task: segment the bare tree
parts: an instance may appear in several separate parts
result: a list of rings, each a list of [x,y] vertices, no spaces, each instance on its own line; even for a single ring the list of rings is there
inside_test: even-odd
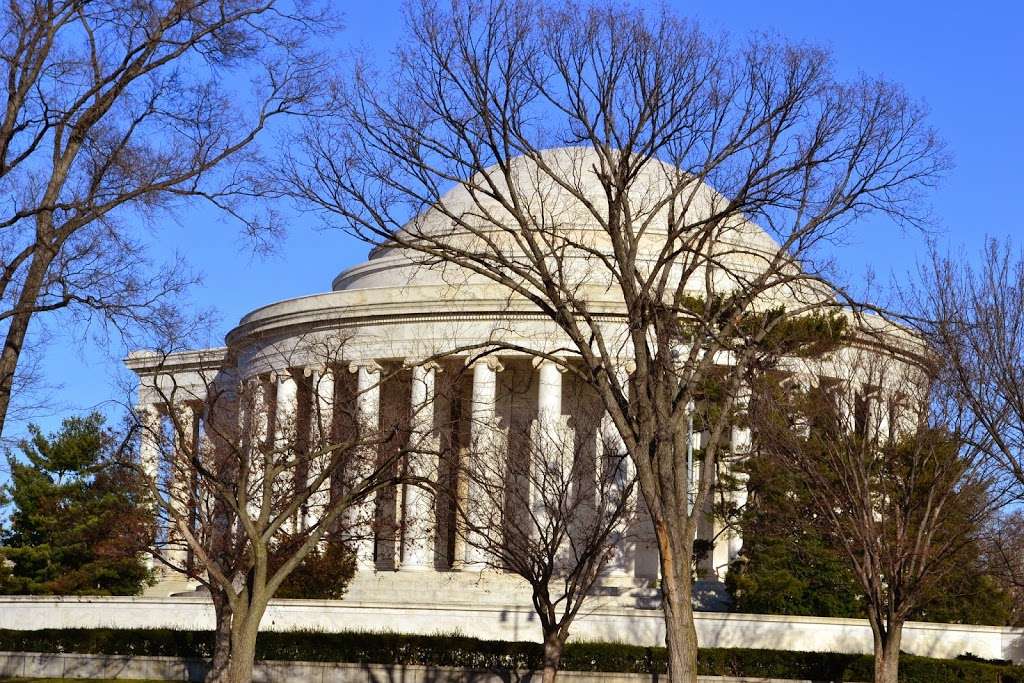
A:
[[[621,440],[610,423],[601,424],[601,409],[583,397],[563,413],[560,398],[539,407],[537,418],[528,425],[518,422],[509,426],[497,444],[472,443],[467,457],[456,458],[447,469],[455,474],[466,495],[455,499],[457,534],[482,566],[521,577],[530,587],[532,605],[538,617],[544,643],[543,680],[548,683],[556,680],[565,646],[574,621],[606,569],[625,562],[625,552],[639,525],[632,469]],[[540,383],[545,382],[545,375],[562,371],[549,363],[541,371]]]
[[[983,546],[985,565],[998,584],[1009,595],[1011,608],[1008,622],[1011,626],[1024,623],[1024,514],[1019,510],[1012,511],[999,517],[988,531],[987,539]]]
[[[824,50],[762,37],[736,45],[664,10],[650,13],[603,4],[453,1],[450,6],[413,2],[394,67],[382,75],[363,67],[339,86],[331,114],[310,122],[303,139],[282,156],[288,192],[324,212],[327,221],[439,273],[444,282],[488,281],[497,285],[496,313],[543,315],[556,331],[544,346],[495,339],[492,348],[529,352],[561,365],[594,388],[624,442],[653,521],[659,551],[672,680],[695,681],[697,643],[691,604],[693,542],[732,423],[732,403],[742,392],[743,373],[763,340],[787,319],[840,305],[835,290],[825,284],[828,263],[821,249],[867,212],[877,211],[912,224],[920,219],[916,201],[946,165],[941,146],[925,122],[924,113],[899,87],[878,79],[839,81]],[[688,417],[696,409],[704,431],[697,482],[687,466]],[[712,411],[706,397],[712,383],[718,398]],[[618,373],[628,360],[636,370]]]
[[[965,560],[997,506],[1004,501],[979,450],[965,440],[972,421],[931,368],[887,348],[841,350],[830,364],[829,376],[809,380],[805,373],[790,375],[783,383],[763,384],[751,411],[756,447],[779,459],[779,465],[790,469],[824,525],[842,547],[863,593],[874,640],[876,683],[897,683],[902,626],[914,611],[926,607],[943,585],[943,580]]]
[[[1024,255],[1009,244],[988,239],[976,267],[961,256],[944,256],[933,250],[932,261],[921,269],[922,285],[909,294],[909,307],[920,330],[939,356],[946,359],[947,382],[956,388],[958,397],[974,416],[978,432],[969,436],[976,443],[986,443],[1006,476],[1018,482],[1020,495],[1024,495]]]
[[[161,525],[165,530],[154,556],[170,569],[210,589],[217,615],[214,661],[208,679],[244,683],[251,680],[257,633],[265,610],[278,589],[314,549],[328,541],[354,547],[373,543],[373,496],[400,481],[395,465],[406,451],[388,445],[398,440],[397,431],[367,421],[359,406],[360,390],[343,383],[341,344],[319,343],[303,352],[303,365],[318,361],[321,369],[308,376],[290,368],[284,357],[277,377],[258,377],[238,383],[224,359],[182,370],[163,366],[155,354],[134,357],[137,364],[145,364],[144,388],[152,400],[139,414],[141,467],[147,472]],[[153,406],[163,406],[162,417]]]
[[[309,5],[276,0],[100,0],[11,0],[0,15],[0,59],[6,95],[0,117],[0,187],[5,199],[0,214],[0,322],[5,340],[0,356],[0,432],[8,414],[15,378],[33,317],[58,310],[98,319],[122,333],[145,332],[155,336],[182,325],[178,296],[194,279],[180,261],[156,268],[148,261],[139,225],[185,200],[202,198],[240,221],[258,238],[266,228],[251,170],[260,160],[254,141],[273,120],[295,112],[313,94],[322,60],[311,50],[309,38],[331,25],[326,15]]]

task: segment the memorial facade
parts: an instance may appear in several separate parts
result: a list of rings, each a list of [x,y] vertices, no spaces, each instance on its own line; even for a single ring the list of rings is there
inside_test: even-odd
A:
[[[212,385],[248,386],[264,397],[238,419],[265,434],[333,429],[353,414],[383,430],[393,427],[407,439],[431,438],[441,456],[467,450],[485,428],[503,441],[500,447],[515,450],[542,426],[568,431],[578,451],[600,459],[615,441],[604,432],[597,399],[582,381],[549,359],[538,360],[534,352],[549,356],[572,347],[548,315],[483,276],[448,264],[430,262],[411,250],[384,246],[372,251],[368,260],[343,271],[333,281],[331,291],[270,304],[252,311],[227,335],[225,347],[168,353],[134,352],[125,362],[139,377],[138,413],[153,424],[172,414],[189,425],[187,451],[204,439],[207,393]],[[511,602],[523,597],[515,582],[485,571],[486,559],[457,533],[454,505],[411,485],[382,492],[363,503],[362,518],[373,520],[372,529],[356,543],[358,573],[347,599],[389,601],[411,585],[421,598],[425,589],[459,583],[461,600]],[[641,520],[617,549],[604,583],[622,586],[632,602],[654,594],[658,573],[657,551],[647,524]],[[591,258],[573,258],[565,264],[579,280],[579,293],[614,326],[618,303],[608,273]],[[778,252],[779,246],[758,226],[743,222],[727,235],[722,256],[737,273],[757,267],[758,257]],[[551,215],[564,215],[575,236],[591,250],[612,249],[606,233],[581,219],[576,197],[549,187],[536,187],[537,200]],[[708,512],[697,534],[714,545],[700,569],[706,579],[719,581],[742,548],[742,539]],[[570,148],[545,153],[596,196],[600,194],[590,151]],[[420,472],[438,488],[472,506],[473,492],[446,477],[442,456]],[[664,167],[654,161],[636,186],[655,195],[665,181]],[[445,230],[445,220],[429,212],[416,218],[418,229]],[[750,433],[737,427],[731,436],[733,451],[749,447]],[[453,206],[472,203],[459,185],[444,197]],[[156,475],[154,454],[144,438],[142,457]],[[630,372],[629,349],[622,345],[621,371]],[[717,196],[707,187],[701,189],[704,205],[711,205]],[[735,506],[743,505],[743,490],[729,492]],[[523,178],[532,178],[528,161],[519,165]],[[651,251],[661,248],[656,231],[649,239]],[[701,433],[691,434],[692,447],[700,449]],[[437,600],[452,592],[439,587]]]

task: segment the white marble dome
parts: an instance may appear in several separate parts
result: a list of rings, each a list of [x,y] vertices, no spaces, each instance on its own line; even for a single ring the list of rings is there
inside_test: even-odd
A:
[[[226,337],[230,347],[239,349],[245,374],[267,371],[273,363],[261,358],[265,351],[277,356],[290,335],[344,329],[352,335],[353,344],[388,345],[387,357],[424,356],[444,352],[444,348],[475,343],[496,334],[511,334],[526,346],[550,346],[564,341],[559,330],[531,304],[487,277],[450,264],[425,264],[417,251],[393,245],[375,247],[366,261],[346,269],[334,279],[332,291],[270,304],[250,312]],[[492,184],[503,191],[510,186],[536,226],[551,226],[549,240],[554,245],[574,244],[566,250],[567,276],[594,311],[613,313],[623,308],[606,263],[589,252],[612,253],[609,233],[581,203],[580,195],[599,209],[604,202],[597,154],[593,149],[569,147],[544,151],[539,160],[552,172],[543,172],[535,159],[519,156],[510,162],[507,176],[495,165],[445,192],[438,203],[406,223],[398,239],[470,246],[486,238],[495,242],[510,259],[522,252],[515,220],[495,199],[481,196],[477,189]],[[688,181],[683,171],[654,159],[643,166],[630,193],[630,207],[638,221],[648,221],[641,241],[640,262],[654,258],[665,242],[665,222],[669,208],[661,203],[670,184]],[[752,273],[777,254],[780,247],[763,229],[747,221],[740,221],[723,230],[714,247],[724,266],[719,276],[721,290],[731,288],[724,270]],[[687,189],[690,214],[702,216],[728,201],[704,183]],[[703,274],[697,272],[694,293],[704,294]],[[474,227],[472,232],[453,226],[453,216]],[[811,296],[828,298],[830,292],[820,291]],[[780,298],[792,297],[794,292],[782,292]]]
[[[601,159],[593,148],[571,147],[542,151],[539,161],[522,155],[509,161],[507,174],[496,164],[447,190],[436,204],[409,221],[401,232],[399,240],[423,241],[485,251],[499,248],[510,256],[523,253],[515,217],[493,195],[517,198],[521,213],[533,219],[532,229],[550,241],[551,245],[578,244],[599,253],[612,254],[612,243],[607,229],[594,217],[607,212],[607,202],[599,174]],[[729,201],[705,184],[692,181],[680,169],[653,159],[642,166],[629,192],[630,208],[637,224],[644,223],[640,260],[653,258],[664,245],[669,212],[680,208],[664,202],[671,188],[690,182],[683,194],[689,205],[687,213],[696,219],[726,205]],[[422,257],[400,248],[381,246],[372,252],[368,261],[342,271],[333,281],[334,291],[382,287],[451,284],[487,286],[490,282],[485,276],[468,274],[454,266],[421,266]],[[721,232],[719,243],[730,266],[743,270],[751,267],[749,254],[758,252],[768,258],[778,252],[778,244],[763,230],[750,222],[740,222]],[[597,292],[608,284],[608,273],[579,249],[568,253],[581,278]],[[455,216],[473,228],[471,233],[453,220]],[[485,245],[482,237],[494,242]]]

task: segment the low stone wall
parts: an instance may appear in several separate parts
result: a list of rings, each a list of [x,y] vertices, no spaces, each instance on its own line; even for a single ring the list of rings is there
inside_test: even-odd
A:
[[[280,600],[270,606],[261,626],[266,631],[316,630],[326,632],[385,630],[418,634],[457,633],[485,639],[538,641],[540,631],[534,611],[524,606],[399,604],[387,605],[337,601]],[[213,610],[208,598],[40,597],[0,596],[0,628],[27,630],[46,628],[165,628],[185,630],[207,630],[213,628]],[[703,647],[744,648],[854,653],[872,652],[871,630],[865,620],[698,612],[696,620],[699,642]],[[950,659],[967,652],[981,657],[1024,662],[1024,629],[911,622],[905,627],[902,650],[917,655]],[[654,646],[664,644],[664,625],[660,610],[597,607],[580,615],[573,629],[575,639]]]
[[[26,653],[0,652],[0,677],[91,679],[95,678],[179,681],[202,681],[206,670],[206,662],[170,657]],[[298,662],[257,662],[254,673],[254,683],[524,683],[541,680],[539,675],[480,671],[443,667],[412,665],[369,665],[338,663]],[[668,678],[659,675],[563,671],[558,680],[606,683],[654,683]],[[809,683],[813,682],[758,678],[701,676],[698,680],[704,683]]]
[[[95,655],[66,653],[0,652],[0,677],[35,678],[74,678],[79,679],[116,678],[177,681],[201,681],[207,669],[206,662],[172,657],[103,655]]]

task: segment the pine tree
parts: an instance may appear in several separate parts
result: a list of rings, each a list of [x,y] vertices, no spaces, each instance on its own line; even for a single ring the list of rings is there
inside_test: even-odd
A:
[[[12,507],[8,526],[1,533],[0,557],[8,563],[9,574],[0,577],[0,591],[10,594],[60,594],[137,595],[151,579],[142,555],[151,542],[153,524],[146,498],[146,489],[135,470],[122,466],[117,436],[104,426],[104,418],[97,413],[65,420],[60,431],[47,437],[35,425],[29,427],[31,438],[20,442],[21,458],[7,452],[12,481],[4,489]]]
[[[740,521],[744,540],[742,556],[730,568],[726,581],[736,611],[747,613],[784,614],[831,617],[864,617],[864,597],[839,541],[832,530],[818,518],[807,495],[793,473],[781,468],[771,455],[755,453],[744,466],[749,475],[749,500]],[[920,607],[910,615],[913,620],[958,623],[1004,625],[1011,621],[1013,603],[1011,595],[994,580],[978,542],[973,541],[962,548],[952,571],[944,576]]]
[[[743,555],[730,569],[725,583],[733,597],[735,609],[740,612],[839,617],[863,617],[864,613],[859,587],[841,548],[824,525],[819,523],[805,495],[790,473],[780,469],[771,457],[755,455],[745,464],[749,475],[750,495],[741,522],[744,540]]]

